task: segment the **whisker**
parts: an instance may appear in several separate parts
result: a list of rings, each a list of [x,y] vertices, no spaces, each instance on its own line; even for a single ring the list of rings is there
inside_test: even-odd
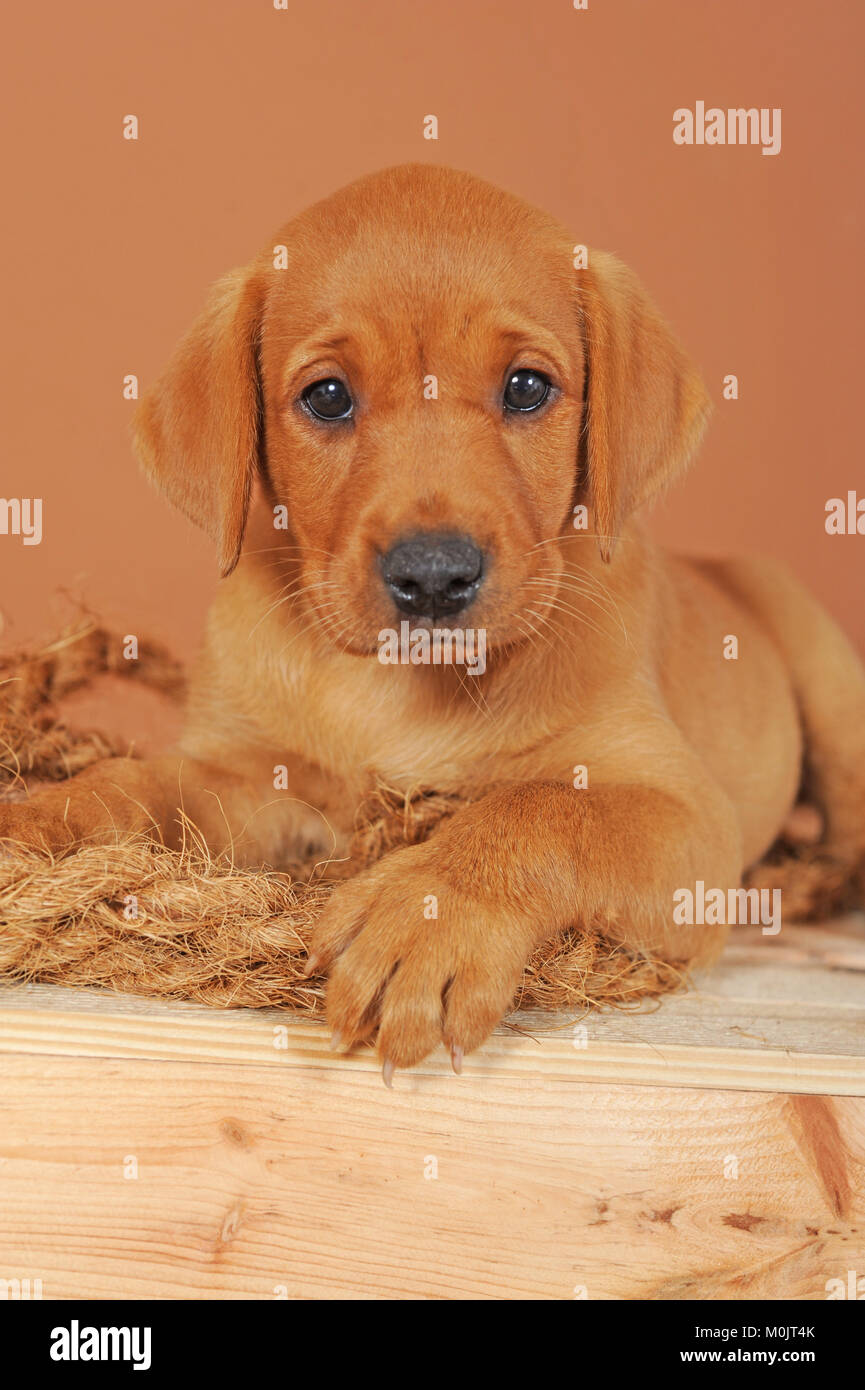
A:
[[[243,555],[252,555],[268,554],[276,552],[296,552],[301,554],[310,553],[322,554],[335,561],[338,557],[332,552],[323,548],[313,546],[285,543],[271,547],[264,547],[253,549],[244,549]]]
[[[544,641],[548,646],[552,645],[551,640],[546,635],[541,633],[530,623],[528,624],[539,639]],[[524,611],[521,615],[524,620],[528,622],[527,616]],[[536,613],[535,616],[539,616]]]
[[[551,617],[549,613],[543,613],[539,611],[532,605],[528,611],[534,618],[550,627],[550,628],[558,638],[567,637],[567,630],[562,622],[557,622]]]
[[[454,666],[453,668],[461,687],[480,713],[490,719],[494,717],[482,689],[478,685],[472,689],[471,683],[472,679],[467,672],[461,673],[458,666]]]
[[[601,635],[607,636],[611,635],[585,614],[559,597],[547,582],[538,580],[525,580],[526,586],[540,588],[542,592],[546,594],[549,606],[557,606],[564,612],[569,613],[591,630]]]
[[[580,530],[552,536],[538,542],[527,550],[523,555],[529,555],[534,551],[548,545],[571,542],[589,539],[594,540],[602,540],[625,544],[629,538],[620,536]]]
[[[579,595],[608,615],[616,620],[626,640],[630,641],[629,635],[620,610],[616,601],[611,594],[602,590],[599,595],[597,590],[591,591],[578,581],[572,584],[566,583],[564,578],[560,576],[555,580],[550,580],[556,587]],[[565,577],[572,577],[569,572],[565,571]]]
[[[314,589],[338,587],[334,581],[320,581],[303,586],[298,580],[292,585],[284,586],[279,595],[262,614],[249,633],[247,640],[250,640],[257,629],[268,616],[279,607],[302,594],[307,593]]]
[[[295,631],[290,641],[283,645],[278,654],[277,660],[281,660],[285,652],[291,649],[300,638],[316,630],[320,631],[324,624],[323,619],[327,617],[328,611],[337,610],[340,606],[339,601],[333,601],[330,605],[324,606],[307,615],[307,621]]]

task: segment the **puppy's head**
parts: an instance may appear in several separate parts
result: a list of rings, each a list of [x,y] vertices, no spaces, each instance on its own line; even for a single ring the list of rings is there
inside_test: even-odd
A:
[[[608,254],[590,253],[588,269],[573,269],[571,237],[550,218],[472,176],[429,166],[406,166],[364,179],[316,206],[285,227],[256,262],[222,280],[166,371],[141,402],[136,425],[137,450],[145,468],[174,502],[215,537],[224,576],[239,561],[253,478],[258,471],[274,504],[286,507],[305,598],[335,642],[359,654],[376,651],[378,631],[409,615],[415,624],[484,627],[492,647],[519,643],[553,597],[563,561],[555,538],[567,532],[575,503],[587,502],[601,554],[608,561],[627,517],[685,467],[701,435],[709,402],[696,372],[632,274]]]

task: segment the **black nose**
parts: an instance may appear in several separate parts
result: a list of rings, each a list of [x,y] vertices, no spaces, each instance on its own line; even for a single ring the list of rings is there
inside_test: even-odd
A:
[[[470,539],[458,536],[421,534],[397,543],[380,560],[383,578],[399,609],[407,613],[434,618],[458,613],[469,605],[481,584],[483,575],[483,553]]]

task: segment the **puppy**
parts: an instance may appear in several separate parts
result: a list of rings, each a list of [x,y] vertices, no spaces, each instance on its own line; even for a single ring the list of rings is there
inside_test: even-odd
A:
[[[387,1079],[444,1041],[457,1068],[509,1008],[532,950],[568,927],[600,927],[612,941],[682,962],[708,963],[721,951],[726,928],[677,922],[674,895],[698,882],[727,891],[770,847],[796,799],[805,769],[824,818],[823,854],[851,874],[865,857],[865,673],[844,637],[810,597],[772,563],[697,563],[667,556],[647,538],[637,514],[688,466],[704,429],[710,403],[697,371],[628,268],[601,252],[575,270],[572,235],[547,216],[470,175],[413,165],[365,178],[299,216],[246,268],[226,276],[137,412],[136,449],[147,475],[215,541],[222,577],[189,696],[186,730],[176,754],[147,761],[112,759],[0,813],[3,836],[55,845],[142,828],[177,843],[181,809],[200,826],[212,847],[278,866],[301,850],[344,854],[358,805],[372,781],[454,795],[460,806],[425,844],[399,849],[336,890],[316,930],[309,969],[328,973],[328,1022],[345,1048],[375,1036]],[[381,641],[404,622],[416,633],[484,634],[485,670],[472,675],[455,661],[383,664]],[[738,660],[723,659],[727,636],[738,638]]]

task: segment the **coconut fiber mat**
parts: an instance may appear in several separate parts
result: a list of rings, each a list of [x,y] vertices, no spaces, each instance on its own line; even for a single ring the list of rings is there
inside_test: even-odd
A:
[[[332,879],[360,870],[391,848],[423,840],[454,807],[454,801],[424,789],[409,797],[379,786],[372,789],[358,816],[350,859],[327,874],[320,865],[297,864],[290,873],[236,867],[228,858],[212,857],[191,823],[180,852],[137,834],[104,845],[86,844],[51,854],[5,841],[0,849],[0,980],[104,988],[142,996],[191,1000],[217,1007],[289,1007],[314,1016],[322,1011],[324,981],[302,975],[312,927],[330,892]],[[183,671],[158,644],[140,643],[137,662],[122,659],[122,639],[89,619],[41,649],[0,655],[0,798],[16,801],[41,783],[62,781],[98,759],[130,751],[99,731],[70,729],[61,709],[65,697],[109,673],[142,683],[175,701],[183,697]],[[514,1006],[583,1012],[598,1006],[631,1007],[688,983],[684,967],[614,946],[593,931],[573,930],[536,951],[526,969]],[[849,889],[813,847],[780,845],[750,878],[757,886],[783,886],[786,919],[806,920],[845,905]]]

